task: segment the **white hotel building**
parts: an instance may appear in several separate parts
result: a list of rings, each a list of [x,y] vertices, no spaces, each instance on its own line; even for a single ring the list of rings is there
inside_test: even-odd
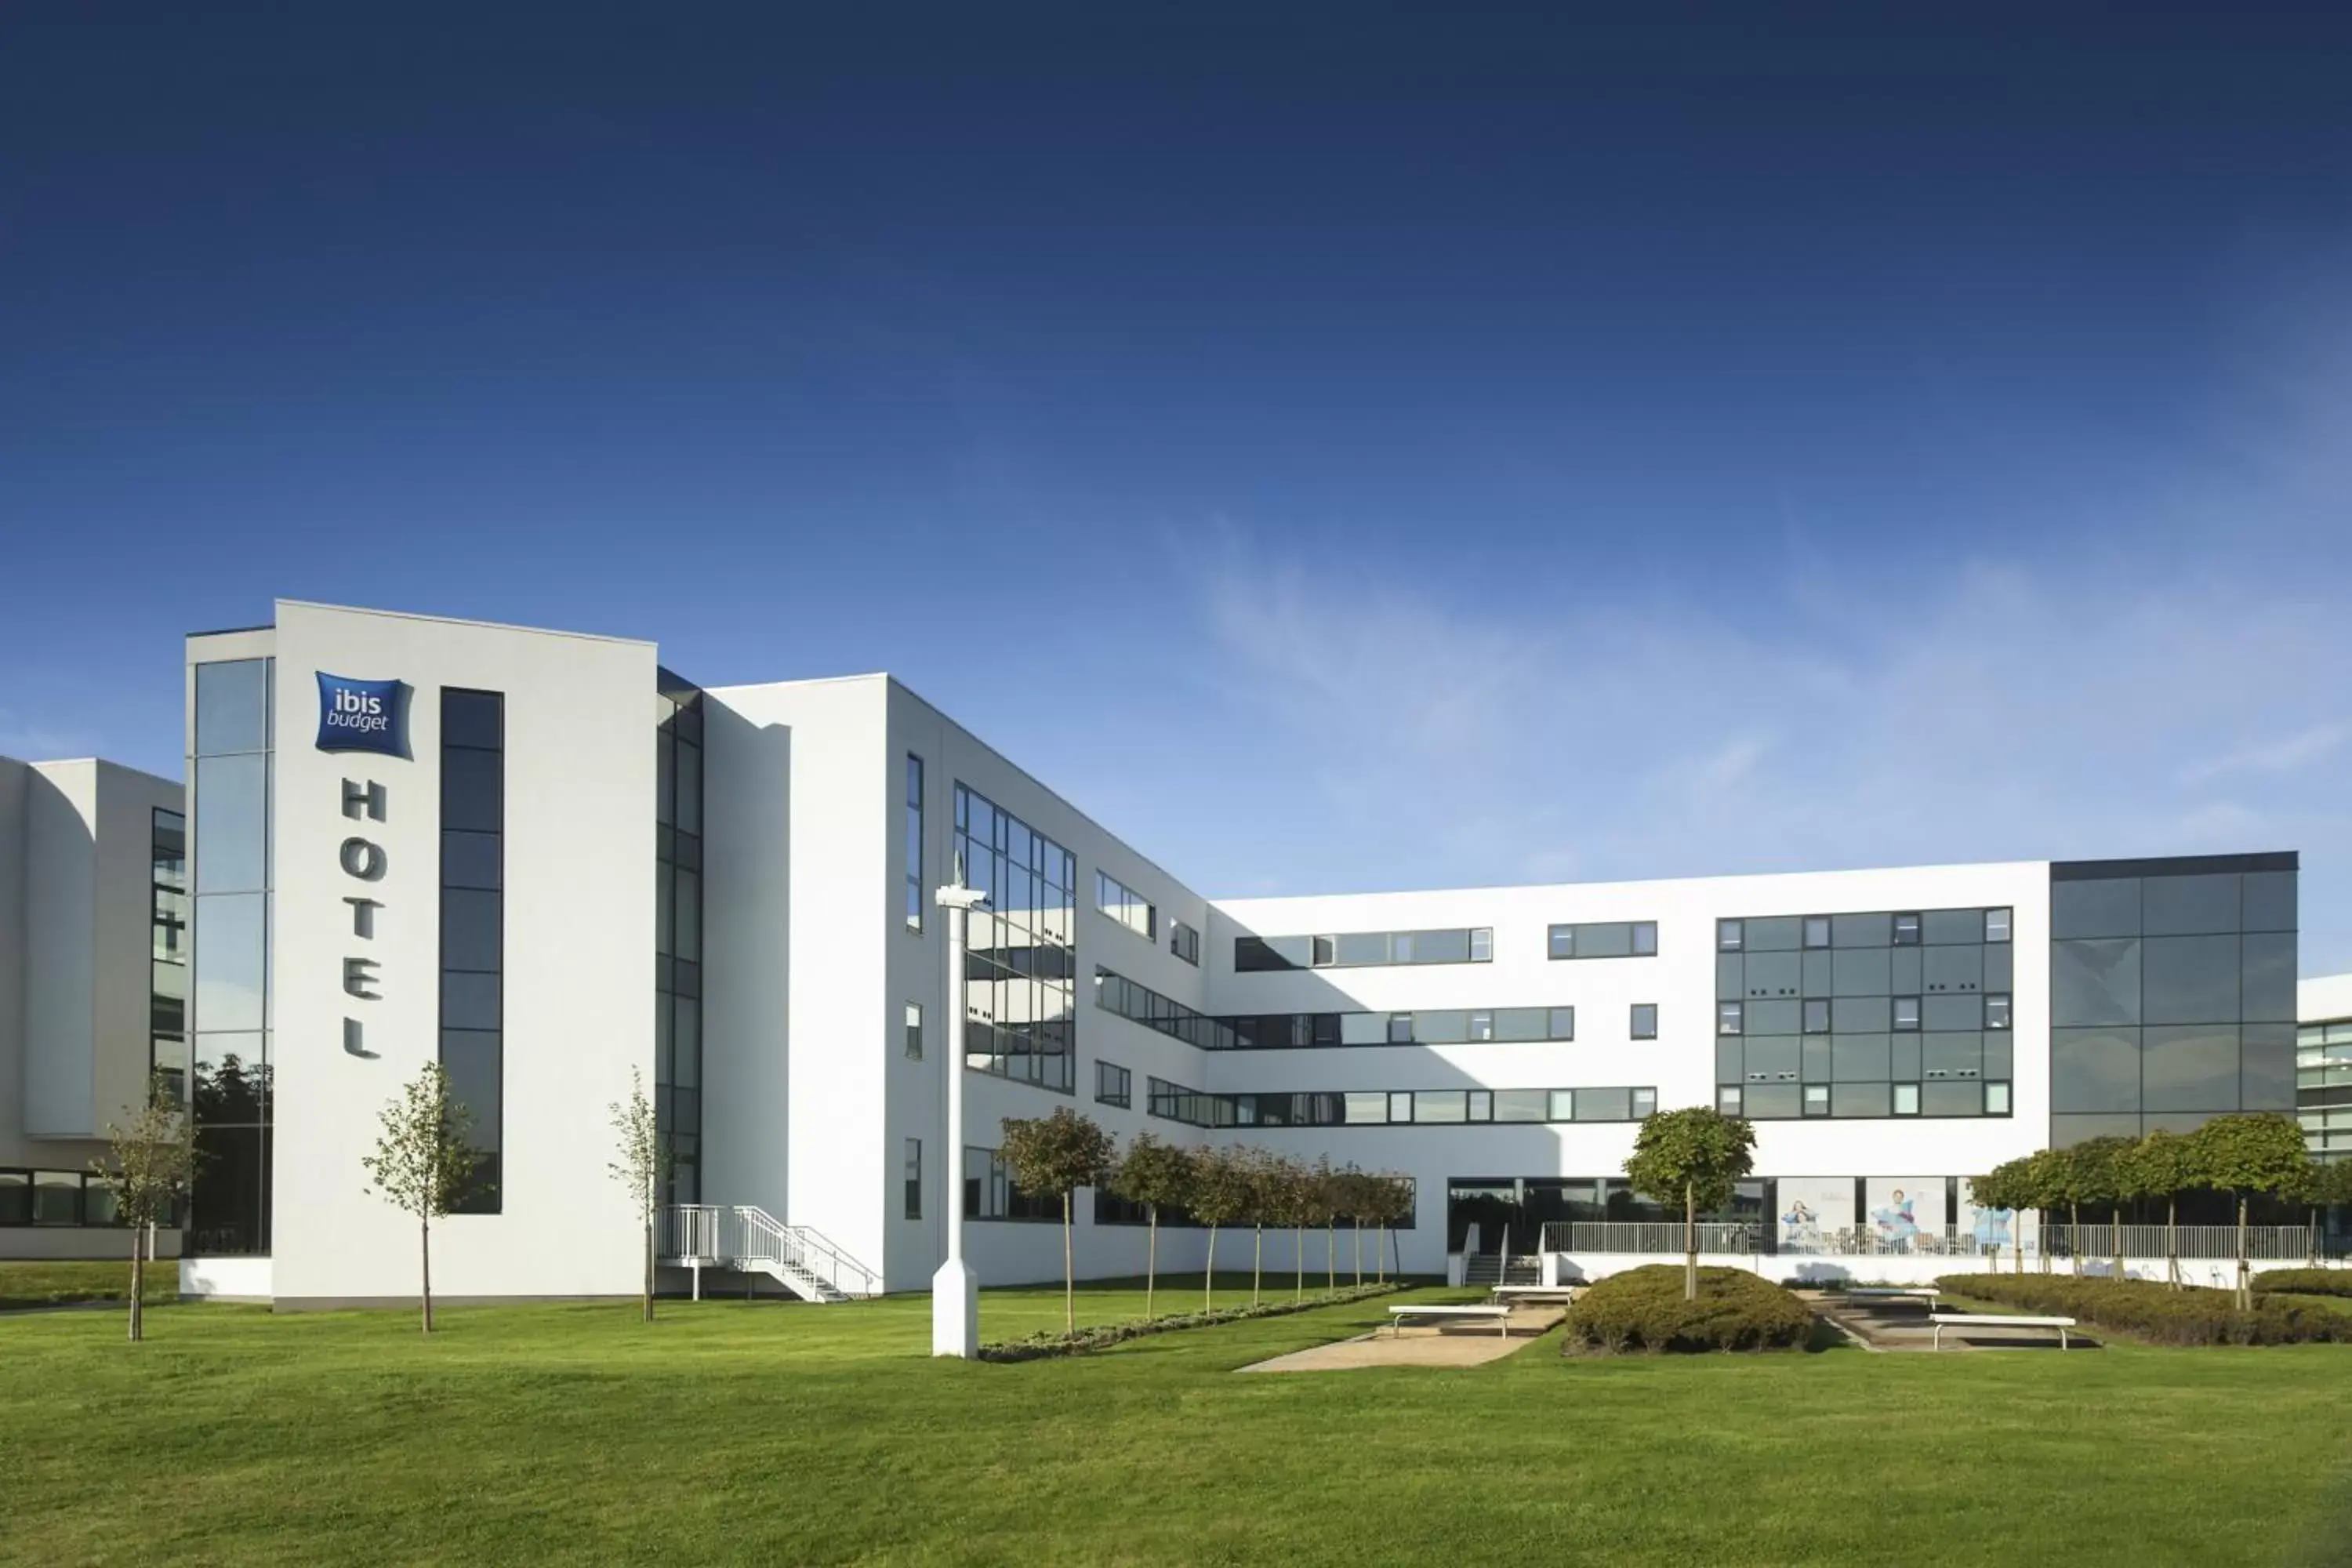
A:
[[[281,601],[272,626],[190,637],[188,748],[196,957],[191,1025],[203,1168],[182,1274],[188,1291],[306,1305],[400,1299],[415,1289],[411,1223],[364,1191],[378,1110],[427,1059],[445,1062],[493,1161],[494,1183],[437,1232],[435,1279],[453,1298],[625,1296],[636,1289],[639,1240],[612,1161],[608,1108],[643,1077],[677,1152],[673,1200],[719,1213],[709,1233],[675,1222],[670,1251],[751,1256],[746,1236],[849,1289],[923,1289],[940,1259],[949,1172],[960,1173],[971,1263],[990,1285],[1055,1276],[1060,1245],[992,1163],[1000,1120],[1074,1106],[1118,1135],[1244,1143],[1412,1177],[1417,1211],[1398,1242],[1406,1270],[1436,1273],[1478,1226],[1480,1250],[1532,1248],[1540,1222],[1645,1218],[1621,1173],[1639,1118],[1653,1109],[1717,1103],[1757,1121],[1757,1173],[1736,1206],[1767,1251],[1802,1252],[1876,1226],[1969,1237],[1966,1177],[2047,1143],[2296,1105],[2296,858],[2291,852],[2137,862],[2046,862],[1210,902],[887,675],[696,689],[641,642]],[[967,1056],[949,1067],[945,917],[930,898],[961,857],[992,906],[971,921]],[[1139,1273],[1145,1232],[1104,1194],[1080,1194],[1077,1258],[1087,1274]],[[1198,1268],[1202,1232],[1163,1230],[1162,1267]],[[943,1126],[947,1071],[967,1074],[961,1147]]]

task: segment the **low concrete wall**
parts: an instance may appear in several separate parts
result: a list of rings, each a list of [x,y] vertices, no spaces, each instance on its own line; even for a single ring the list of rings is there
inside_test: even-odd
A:
[[[205,1258],[180,1259],[180,1293],[187,1299],[268,1303],[272,1298],[272,1260],[268,1258]]]

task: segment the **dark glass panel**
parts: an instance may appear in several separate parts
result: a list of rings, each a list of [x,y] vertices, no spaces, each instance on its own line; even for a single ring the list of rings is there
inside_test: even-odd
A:
[[[2293,931],[2298,925],[2297,873],[2293,871],[2249,872],[2242,876],[2242,929],[2250,931]]]
[[[1835,947],[1883,947],[1891,945],[1893,941],[1893,918],[1891,912],[1840,914],[1832,917],[1832,941]]]
[[[2142,882],[2142,933],[2149,936],[2231,932],[2240,929],[2240,874],[2232,873],[2147,877]]]
[[[2249,1023],[2241,1027],[2241,1109],[2250,1111],[2265,1110],[2293,1111],[2296,1102],[2295,1074],[2295,1031],[2294,1026],[2281,1023]]]
[[[1930,1117],[1981,1116],[1983,1112],[1983,1090],[1980,1082],[1969,1080],[1929,1080],[1921,1085],[1921,1114]]]
[[[1873,948],[1840,949],[1833,953],[1833,996],[1890,995],[1891,953],[1885,945]]]
[[[2143,1022],[2149,1024],[2205,1024],[2237,1021],[2241,1015],[2241,938],[2231,935],[2148,937],[2143,942]]]
[[[480,1151],[496,1151],[501,1147],[501,1038],[497,1031],[446,1029],[441,1033],[441,1060],[449,1080],[451,1099],[469,1111],[473,1120],[467,1134],[469,1144]]]
[[[2141,933],[2141,882],[2137,878],[2054,881],[2052,885],[2052,935],[2054,939],[2132,937]]]
[[[2242,937],[2241,1016],[2248,1021],[2292,1023],[2297,1017],[2297,936],[2293,932],[2250,933]]]
[[[1890,1040],[1887,1035],[1842,1035],[1832,1036],[1832,1079],[1841,1082],[1882,1081],[1890,1078]]]
[[[1801,918],[1794,916],[1753,918],[1744,921],[1744,945],[1748,952],[1794,951],[1800,948],[1801,942]]]
[[[2052,1100],[2053,1111],[2063,1113],[2095,1113],[2137,1112],[2140,1107],[2141,1072],[2139,1029],[2129,1027],[2054,1029],[2051,1036]]]
[[[2053,1116],[2052,1121],[2052,1142],[2053,1147],[2067,1147],[2096,1138],[2110,1137],[2138,1138],[2141,1132],[2141,1118],[2136,1114],[2070,1114]]]
[[[195,671],[195,745],[198,755],[207,756],[234,752],[257,752],[268,748],[268,660],[259,659],[199,663]]]
[[[2241,1067],[2238,1031],[2234,1026],[2150,1026],[2143,1031],[2143,1108],[2150,1111],[2198,1110],[2230,1111],[2237,1110]]]
[[[445,889],[442,892],[442,963],[444,969],[485,972],[498,970],[501,965],[501,895],[495,892],[460,889]]]
[[[496,973],[466,973],[444,972],[442,978],[441,1024],[446,1029],[499,1029],[502,1023],[500,1005],[500,975]]]
[[[502,884],[502,837],[495,833],[445,831],[441,837],[441,881],[444,886],[497,890]]]
[[[1936,910],[1923,913],[1923,935],[1926,945],[1979,945],[1984,939],[1984,922],[1981,910]]]
[[[442,689],[442,742],[445,747],[461,747],[497,751],[503,747],[502,699],[499,693],[450,689]]]
[[[2052,943],[2052,1023],[2054,1027],[2136,1024],[2140,1021],[2141,955],[2139,939],[2055,941]],[[2060,883],[2054,887],[2100,886],[2095,883]]]
[[[1840,1082],[1832,1086],[1832,1117],[1878,1118],[1891,1114],[1889,1086],[1886,1082]]]
[[[1978,945],[1929,946],[1923,953],[1922,990],[1927,994],[1980,991],[1982,984],[1982,947]]]
[[[449,749],[442,752],[442,826],[445,831],[455,830],[499,833],[502,826],[502,752]]]

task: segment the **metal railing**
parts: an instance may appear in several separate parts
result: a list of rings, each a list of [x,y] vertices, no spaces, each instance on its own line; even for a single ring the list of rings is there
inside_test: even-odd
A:
[[[1698,1251],[1710,1254],[1834,1257],[1935,1256],[1965,1258],[2009,1256],[2016,1250],[2007,1225],[1981,1229],[1951,1226],[1890,1233],[1873,1226],[1801,1229],[1744,1222],[1702,1222],[1696,1226]],[[1683,1226],[1676,1222],[1550,1222],[1542,1226],[1540,1247],[1546,1252],[1679,1255],[1685,1250]],[[2115,1256],[2115,1227],[2103,1225],[2034,1225],[2030,1217],[2022,1229],[2022,1252],[2029,1257],[2103,1258]],[[2312,1234],[2302,1226],[2249,1226],[2245,1234],[2247,1258],[2254,1261],[2298,1261],[2315,1256]],[[2238,1256],[2235,1226],[2199,1225],[2176,1226],[2170,1256],[2194,1260],[2231,1260]],[[2127,1225],[2122,1227],[2125,1257],[2137,1260],[2168,1257],[2166,1226]],[[2346,1257],[2346,1237],[2321,1232],[2315,1255],[2325,1261]]]
[[[793,1270],[845,1296],[880,1295],[883,1286],[881,1278],[811,1226],[784,1225],[758,1205],[667,1205],[661,1215],[658,1253],[663,1261],[730,1267],[761,1267]]]

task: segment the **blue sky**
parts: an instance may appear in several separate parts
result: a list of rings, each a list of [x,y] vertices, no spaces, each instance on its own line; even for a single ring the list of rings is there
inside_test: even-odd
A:
[[[1674,7],[525,7],[92,6],[34,0],[0,26],[0,752],[105,754],[176,773],[179,636],[261,619],[279,594],[643,636],[709,684],[888,668],[1205,892],[1237,894],[1974,859],[2300,847],[2308,973],[2352,961],[2352,122],[2340,83],[2352,14],[2310,6]]]

